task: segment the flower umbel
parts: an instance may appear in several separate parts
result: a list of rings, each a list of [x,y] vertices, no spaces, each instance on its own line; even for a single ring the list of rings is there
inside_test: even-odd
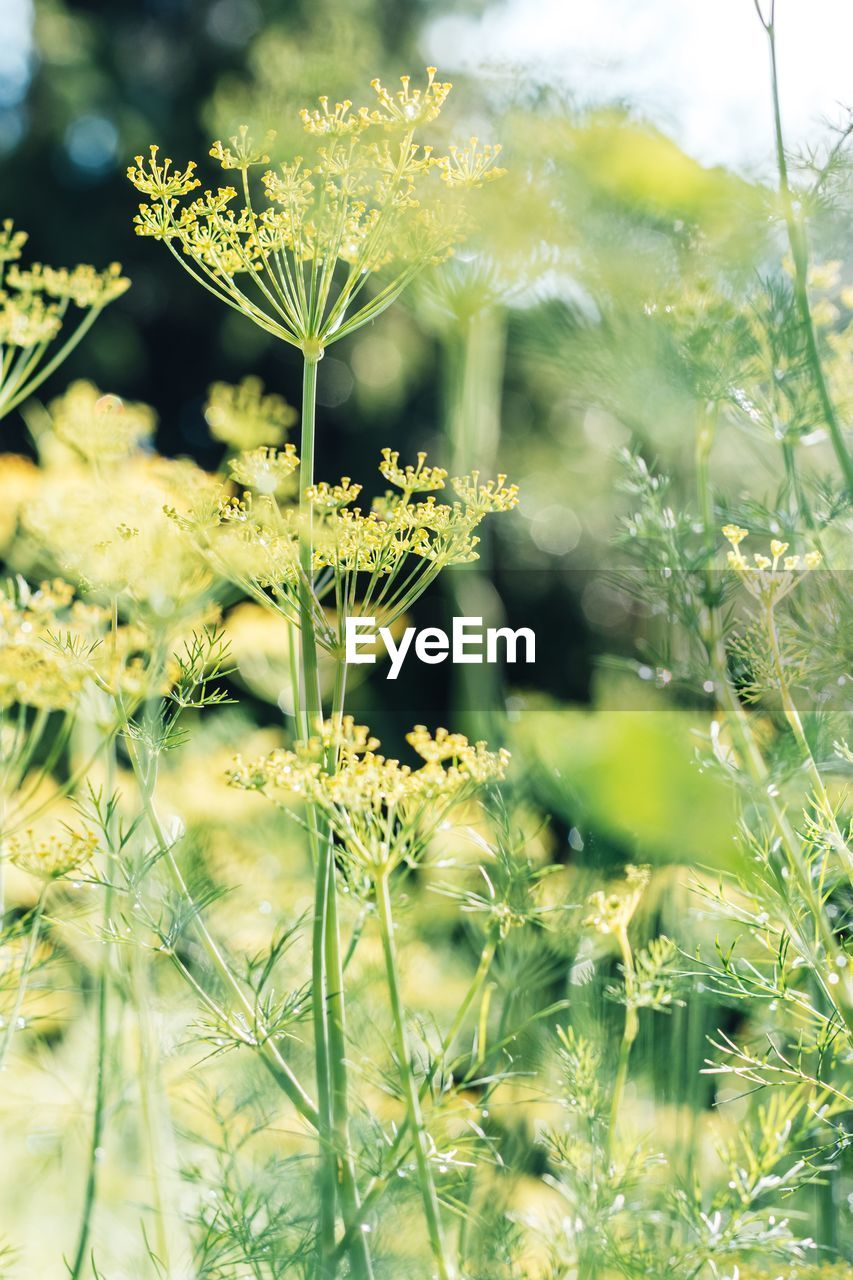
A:
[[[406,739],[423,762],[417,769],[378,753],[379,742],[366,729],[346,717],[340,723],[326,722],[323,737],[297,743],[293,750],[277,750],[253,762],[237,759],[228,778],[232,785],[245,789],[263,791],[283,807],[289,807],[285,797],[296,796],[316,804],[325,815],[353,865],[373,879],[404,863],[413,863],[421,856],[430,838],[455,807],[487,783],[504,778],[510,757],[505,748],[491,753],[484,742],[470,743],[466,737],[440,728],[433,734],[425,726],[416,726]],[[329,763],[329,748],[335,764]]]
[[[16,230],[9,219],[0,226],[0,419],[39,387],[76,346],[105,306],[123,294],[130,284],[116,262],[100,273],[93,266],[81,265],[71,270],[53,268],[36,262],[24,270],[18,265],[27,234]],[[75,325],[66,330],[67,313],[71,304],[84,313]],[[64,334],[65,340],[48,360],[44,359],[52,343]]]
[[[754,552],[751,563],[740,549],[740,545],[749,535],[749,531],[737,525],[730,524],[723,527],[722,531],[731,548],[727,554],[727,565],[736,571],[751,594],[764,605],[773,604],[789,594],[807,572],[817,569],[823,561],[821,553],[815,550],[802,554],[786,555],[790,544],[777,539],[770,540],[770,555]]]
[[[269,164],[268,145],[256,147],[244,126],[228,145],[216,140],[209,151],[225,170],[239,175],[239,183],[206,190],[189,200],[199,187],[193,162],[179,170],[152,145],[148,157],[137,156],[127,178],[146,198],[135,220],[137,234],[162,240],[195,279],[265,330],[302,349],[308,359],[319,360],[325,347],[380,315],[422,269],[449,256],[468,228],[466,205],[459,199],[448,200],[448,187],[458,196],[503,174],[495,163],[500,147],[478,148],[476,139],[440,158],[419,133],[437,118],[452,86],[437,80],[435,68],[428,68],[425,88],[413,87],[408,76],[401,77],[401,89],[391,94],[377,79],[371,83],[379,103],[355,108],[348,99],[331,106],[327,97],[299,113],[306,133],[306,153],[266,170],[261,177],[262,205],[250,171]],[[384,280],[372,297],[363,297],[368,279],[382,271]],[[436,174],[446,188],[441,200]]]

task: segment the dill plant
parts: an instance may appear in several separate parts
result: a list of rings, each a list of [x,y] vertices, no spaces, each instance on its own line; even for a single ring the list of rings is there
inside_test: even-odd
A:
[[[319,743],[317,766],[343,785],[340,732],[346,690],[341,640],[346,617],[358,607],[380,609],[388,622],[401,615],[443,566],[476,557],[474,528],[490,510],[509,510],[517,499],[504,477],[482,483],[478,471],[452,481],[460,500],[449,507],[434,501],[448,473],[425,462],[400,466],[397,451],[385,450],[379,471],[402,493],[376,501],[368,515],[349,509],[361,489],[345,476],[338,485],[314,481],[316,370],[326,348],[379,316],[420,272],[448,257],[467,227],[464,193],[500,176],[497,147],[470,142],[439,157],[420,137],[438,115],[451,88],[429,67],[423,89],[404,76],[395,94],[374,80],[375,104],[353,110],[350,100],[300,112],[310,154],[269,169],[269,155],[242,130],[226,145],[214,142],[210,154],[240,182],[188,199],[199,185],[193,163],[182,170],[159,158],[156,146],[127,173],[146,198],[135,221],[138,234],[162,240],[186,270],[213,295],[303,354],[300,457],[292,445],[245,450],[229,462],[232,481],[247,488],[246,496],[202,503],[180,524],[198,537],[212,567],[289,620],[292,651],[298,633],[299,666],[294,666],[293,700],[304,751]],[[354,831],[338,829],[316,793],[308,791],[308,829],[316,864],[312,989],[321,1180],[318,1232],[319,1274],[332,1276],[336,1268],[336,1206],[340,1199],[353,1274],[372,1275],[366,1232],[353,1229],[359,1213],[359,1195],[350,1134],[343,971],[337,915],[335,837],[352,858],[363,855]],[[373,880],[381,920],[397,1051],[432,1254],[441,1277],[455,1274],[445,1244],[408,1049],[396,968],[387,870]],[[316,653],[321,643],[336,656],[336,675],[329,729],[324,719]],[[375,797],[388,823],[418,824],[391,784]],[[451,737],[446,753],[455,768],[466,768],[468,746]],[[298,500],[294,507],[280,503],[298,466]],[[337,634],[330,632],[323,597],[333,596]],[[257,209],[253,171],[260,169],[265,205]]]
[[[494,244],[441,270],[424,289],[443,329],[451,471],[383,449],[378,470],[388,489],[363,507],[358,481],[314,476],[316,379],[323,350],[376,317],[472,229],[464,193],[497,175],[497,150],[470,146],[436,158],[420,140],[450,89],[428,72],[426,88],[376,91],[375,105],[303,111],[307,157],[275,168],[244,131],[211,153],[237,184],[201,193],[193,165],[178,171],[154,149],[129,172],[145,198],[136,230],[161,241],[208,292],[304,355],[301,446],[287,441],[298,413],[254,378],[212,387],[204,416],[226,453],[220,476],[150,453],[153,412],[78,382],[46,410],[25,410],[42,463],[36,475],[12,459],[0,466],[29,487],[14,515],[11,561],[42,588],[10,583],[0,606],[4,859],[37,883],[34,906],[8,925],[0,1065],[10,1058],[45,940],[69,910],[62,893],[70,876],[102,892],[102,914],[83,931],[103,948],[91,967],[96,1033],[86,1172],[68,1271],[95,1275],[101,1143],[123,1123],[114,1099],[134,1098],[132,1128],[145,1168],[145,1267],[172,1278],[417,1274],[506,1280],[807,1280],[846,1274],[834,1220],[851,1110],[850,823],[842,784],[852,761],[837,673],[845,668],[846,407],[849,396],[849,304],[833,264],[809,263],[777,119],[784,230],[792,261],[745,283],[692,228],[672,236],[670,268],[637,316],[607,292],[607,272],[559,229],[598,311],[535,343],[583,402],[603,405],[635,434],[620,458],[627,504],[619,545],[636,567],[619,581],[636,602],[643,661],[707,723],[696,765],[724,780],[738,802],[734,854],[712,873],[695,868],[686,915],[698,941],[670,923],[686,899],[661,869],[629,865],[608,874],[551,864],[559,836],[543,832],[542,806],[564,814],[563,781],[532,776],[529,794],[505,783],[509,753],[443,730],[412,729],[413,766],[391,756],[347,711],[342,638],[347,617],[369,612],[391,626],[448,566],[477,563],[484,519],[516,506],[516,487],[468,468],[496,463],[508,298],[554,262],[511,264]],[[196,1142],[170,1111],[155,1004],[188,992],[196,1021],[181,1032],[234,1072],[228,1088],[199,1091]],[[446,904],[473,955],[445,1018],[409,1015],[409,972],[440,973],[407,909],[423,889],[431,895],[425,937]],[[230,912],[204,843],[214,828],[228,848],[230,880],[264,878],[272,861],[285,921],[252,952],[239,906]],[[684,441],[664,465],[629,366],[652,348],[679,385]],[[662,1107],[652,1135],[636,1101],[671,1049],[692,1072],[709,1018],[716,1018],[703,1076],[689,1080],[686,1135]],[[288,743],[225,712],[198,726],[198,712],[228,704],[232,676],[294,713]],[[271,651],[235,673],[226,638],[245,598],[243,620],[256,637],[258,608],[272,624]],[[719,456],[739,431],[767,464],[768,497],[757,499]],[[311,962],[302,963],[299,872],[287,826],[305,834],[312,855]],[[247,740],[211,803],[187,759],[223,760],[236,733]],[[109,1046],[128,1020],[138,1040],[131,1087]],[[173,788],[201,791],[195,830],[168,816]],[[818,418],[826,430],[836,474],[810,466]],[[43,810],[76,792],[74,821],[41,829]],[[71,745],[67,779],[44,802],[39,787]],[[710,1142],[702,1085],[718,1088],[719,1136]],[[837,174],[841,151],[816,164],[820,189]],[[729,1117],[727,1086],[757,1095]],[[558,177],[548,191],[548,215],[563,213]],[[364,989],[381,974],[384,1002]],[[390,1239],[400,1205],[407,1230]],[[419,1206],[427,1249],[409,1211]]]

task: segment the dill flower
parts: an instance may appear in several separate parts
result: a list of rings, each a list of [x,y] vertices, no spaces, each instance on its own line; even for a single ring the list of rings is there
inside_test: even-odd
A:
[[[228,464],[232,479],[262,494],[271,494],[282,492],[299,464],[294,445],[288,443],[284,449],[263,446],[241,453]]]
[[[409,495],[418,492],[428,492],[442,489],[448,472],[442,468],[425,466],[427,454],[421,451],[417,456],[417,462],[414,466],[410,464],[403,468],[399,467],[399,453],[385,447],[382,451],[383,460],[379,468],[380,472],[386,479]]]
[[[349,505],[357,499],[362,490],[362,486],[352,482],[350,477],[344,476],[338,484],[333,484],[323,481],[310,486],[306,490],[306,497],[312,506],[323,509],[336,510]]]
[[[497,479],[481,483],[479,471],[473,471],[469,476],[453,478],[451,482],[456,492],[463,500],[470,510],[484,514],[491,511],[509,511],[518,505],[518,486],[514,484],[506,486],[506,475],[499,475]]]
[[[649,884],[651,873],[649,867],[629,865],[625,868],[625,880],[609,891],[597,890],[588,899],[588,913],[584,920],[584,924],[602,934],[621,935],[626,931]]]
[[[26,232],[16,231],[10,219],[0,225],[0,394],[0,417],[11,411],[37,388],[73,350],[105,307],[124,293],[130,285],[115,262],[101,272],[88,265],[58,269],[36,263],[25,269],[18,265],[27,239]],[[49,360],[44,359],[51,344],[63,334],[71,304],[84,315],[66,334],[65,340]]]
[[[262,381],[255,376],[248,376],[235,386],[221,382],[214,383],[209,389],[205,411],[205,419],[214,437],[233,448],[241,450],[250,450],[263,445],[275,446],[282,443],[288,431],[297,422],[298,414],[280,395],[265,394]]]
[[[505,777],[510,754],[504,749],[491,753],[484,742],[469,743],[467,738],[440,728],[433,734],[423,726],[416,726],[406,739],[423,762],[417,769],[378,753],[379,741],[347,716],[339,722],[325,724],[323,737],[297,743],[293,750],[278,750],[250,763],[238,757],[229,775],[230,784],[239,788],[262,791],[286,809],[291,795],[314,803],[323,812],[355,868],[375,879],[403,863],[413,863],[453,808],[488,783]],[[334,767],[327,765],[329,748],[333,751]]]
[[[822,562],[822,555],[817,549],[803,554],[786,555],[790,546],[789,542],[774,538],[769,545],[770,556],[759,552],[753,554],[752,564],[741,552],[740,545],[749,534],[747,530],[732,524],[723,527],[722,531],[731,548],[727,554],[727,563],[740,577],[751,594],[764,605],[772,605],[788,594],[807,572],[817,569]]]
[[[89,462],[111,462],[129,456],[152,437],[156,424],[156,415],[151,407],[145,404],[126,401],[117,396],[100,392],[93,384],[79,379],[71,384],[65,394],[52,401],[49,407],[55,436]]]
[[[78,832],[64,826],[61,831],[45,836],[38,836],[30,827],[20,836],[13,836],[6,842],[4,851],[14,865],[41,879],[49,881],[61,879],[82,868],[90,861],[98,846],[98,835],[87,829]]]
[[[39,493],[24,516],[25,527],[66,576],[74,578],[84,590],[120,596],[123,608],[158,619],[177,618],[193,613],[210,592],[211,572],[200,559],[193,543],[165,510],[186,510],[190,504],[199,502],[211,480],[190,462],[138,454],[119,461],[102,474],[82,465],[47,467]]]
[[[68,623],[74,588],[59,580],[43,583],[35,590],[19,577],[15,582],[0,586],[0,709],[15,705],[36,707],[44,710],[69,709],[79,696],[90,674],[87,649],[83,646],[62,642],[61,637]]]
[[[229,462],[232,478],[249,488],[238,496],[222,485],[217,492],[203,490],[201,500],[177,519],[215,573],[234,582],[249,594],[299,626],[300,588],[310,585],[310,603],[318,644],[328,652],[343,652],[346,618],[355,612],[378,616],[388,626],[405,613],[444,567],[476,560],[479,540],[475,531],[488,514],[512,509],[517,504],[517,486],[505,486],[505,476],[484,483],[477,472],[453,480],[461,500],[442,504],[432,491],[418,501],[418,495],[444,486],[446,470],[428,465],[426,453],[418,453],[416,463],[401,465],[398,452],[383,448],[379,472],[399,489],[375,498],[368,509],[355,505],[362,488],[346,475],[336,485],[324,480],[305,487],[306,515],[284,483],[298,464],[291,445],[282,451],[261,448]],[[300,540],[310,519],[312,544],[310,581],[300,558]]]
[[[464,194],[502,175],[496,163],[499,147],[479,147],[476,139],[439,157],[420,132],[438,117],[452,86],[437,80],[435,68],[428,68],[426,86],[413,86],[409,76],[401,76],[401,88],[393,93],[374,79],[375,105],[356,107],[347,99],[332,106],[325,96],[316,108],[303,108],[299,115],[306,135],[306,152],[272,169],[266,147],[256,145],[245,126],[227,143],[214,141],[209,152],[225,172],[236,174],[235,183],[201,191],[193,162],[182,170],[169,159],[161,160],[156,145],[127,169],[129,181],[146,197],[135,220],[137,234],[164,241],[188,272],[220,299],[278,337],[302,349],[307,360],[318,361],[325,347],[380,315],[422,269],[449,256],[468,228]],[[362,297],[368,279],[381,271],[385,280],[371,298]],[[435,175],[444,182],[445,198],[440,200]],[[345,269],[337,281],[338,263]],[[253,173],[262,170],[258,184]]]

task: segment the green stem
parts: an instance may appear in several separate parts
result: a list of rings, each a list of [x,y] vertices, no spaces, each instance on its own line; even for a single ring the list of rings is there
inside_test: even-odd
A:
[[[825,423],[848,490],[853,493],[853,462],[847,450],[843,432],[828,388],[816,337],[808,296],[808,247],[804,228],[797,215],[789,181],[782,126],[775,32],[775,4],[771,4],[770,20],[761,19],[767,34],[770,54],[775,146],[782,206],[794,268],[794,295],[804,334],[807,358]]]
[[[341,1162],[340,1177],[343,1216],[347,1228],[359,1219],[361,1207],[357,1186],[355,1164],[350,1141],[349,1118],[346,1025],[344,990],[344,973],[337,908],[336,870],[334,858],[334,839],[328,832],[325,840],[328,862],[324,952],[326,975],[327,1021],[330,1056],[330,1076],[336,1155]],[[363,1231],[358,1230],[352,1245],[354,1274],[369,1280],[373,1273],[369,1252]],[[332,709],[332,722],[336,729],[340,724],[344,708],[346,673],[345,663],[338,661]],[[328,767],[333,767],[334,749]]]
[[[2,1071],[12,1043],[26,992],[40,934],[46,900],[47,886],[45,886],[40,893],[30,921],[30,932],[16,992],[14,1004],[9,1016],[0,1048],[0,1071]]]
[[[106,939],[111,922],[113,869],[108,862],[104,870],[104,895],[102,925],[104,931],[102,959],[98,977],[95,1088],[94,1108],[82,1212],[74,1260],[70,1268],[70,1280],[79,1280],[85,1265],[98,1187],[98,1170],[105,1119],[107,1080],[107,1058],[109,1035],[109,999],[111,952]],[[115,738],[111,740],[106,756],[105,793],[109,799],[112,795],[116,768]]]
[[[334,1257],[337,1190],[337,1166],[332,1102],[325,945],[332,851],[330,841],[321,837],[316,810],[312,805],[308,814],[310,842],[315,873],[315,887],[312,938],[312,1015],[315,1049],[315,1072],[318,1102],[320,1193],[317,1227],[318,1273],[320,1280],[332,1280],[336,1273]],[[313,579],[313,547],[312,506],[305,493],[313,482],[315,431],[317,360],[305,358],[303,366],[302,409],[301,426],[299,523],[301,578],[299,588],[300,643],[299,688],[293,695],[298,710],[301,737],[306,740],[323,729],[311,595]]]
[[[422,1114],[419,1094],[412,1071],[404,1011],[399,988],[397,963],[393,932],[394,928],[388,876],[387,872],[379,875],[376,881],[376,892],[379,924],[382,941],[393,1024],[396,1054],[401,1085],[403,1090],[409,1123],[414,1140],[415,1158],[429,1241],[437,1269],[439,1280],[455,1280],[455,1270],[448,1260],[443,1235],[438,1198],[430,1165],[428,1139]]]
[[[442,1040],[439,1053],[427,1072],[418,1092],[419,1101],[423,1101],[429,1091],[435,1076],[444,1066],[453,1043],[460,1030],[465,1017],[485,981],[497,947],[497,939],[490,939],[483,949],[478,967],[450,1028]],[[396,1160],[410,1131],[409,1119],[407,1115],[398,1127],[394,1139],[386,1155],[392,1174],[374,1178],[364,1197],[357,1220],[349,1229],[338,1249],[339,1256],[361,1223],[366,1220],[374,1205],[385,1192],[393,1174],[405,1157],[405,1153]]]
[[[461,1028],[467,1013],[485,981],[494,958],[497,946],[497,937],[491,937],[482,950],[477,970],[463,1000],[458,1009],[453,1022],[442,1042],[439,1060],[443,1064]],[[425,1093],[429,1080],[429,1076],[421,1092],[421,1097]]]
[[[324,1280],[332,1280],[337,1271],[335,1226],[338,1189],[346,1228],[357,1218],[360,1209],[354,1158],[350,1146],[343,977],[337,911],[333,838],[313,809],[309,815],[309,829],[316,876],[312,938],[312,1004],[320,1133],[320,1208],[318,1216],[319,1275]],[[306,353],[303,370],[300,495],[300,562],[302,570],[299,593],[300,637],[301,728],[304,739],[322,732],[323,719],[313,615],[313,543],[312,510],[306,491],[313,482],[315,442],[317,359],[314,353]],[[372,1266],[364,1232],[357,1231],[351,1241],[351,1263],[357,1280],[372,1280]],[[343,667],[338,667],[333,718],[342,716],[344,692]]]
[[[475,466],[489,474],[493,470],[500,434],[501,393],[505,367],[506,323],[504,312],[487,305],[458,318],[443,348],[445,375],[445,427],[452,463],[452,474],[463,475]],[[496,716],[503,703],[501,672],[497,666],[484,663],[453,668],[453,699],[458,716],[471,736],[493,740],[502,732]],[[491,555],[490,539],[484,537],[477,562],[448,575],[448,587],[453,611],[461,615],[484,615],[487,626],[501,626],[501,605],[488,580]]]
[[[635,974],[632,949],[626,932],[623,928],[617,935],[622,959],[625,990],[626,1011],[612,1095],[608,1135],[608,1158],[612,1162],[615,1152],[619,1118],[627,1082],[631,1051],[639,1030],[639,1019],[636,1005]]]

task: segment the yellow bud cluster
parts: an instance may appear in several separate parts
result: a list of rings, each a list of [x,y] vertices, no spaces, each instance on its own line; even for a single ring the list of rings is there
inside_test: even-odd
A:
[[[305,496],[311,505],[312,593],[319,606],[327,594],[354,609],[358,596],[359,574],[365,591],[360,604],[367,613],[372,591],[387,599],[392,582],[405,571],[405,586],[394,598],[394,610],[382,614],[385,625],[402,615],[441,568],[477,559],[479,539],[474,530],[492,512],[509,510],[517,504],[517,486],[505,486],[505,476],[484,483],[477,472],[453,481],[463,501],[442,504],[431,494],[421,501],[412,500],[418,492],[444,487],[446,470],[428,465],[426,453],[419,453],[415,465],[400,466],[398,452],[385,448],[378,469],[403,492],[386,491],[367,511],[353,505],[362,489],[346,475],[335,485],[323,480],[306,488]],[[228,463],[232,478],[248,488],[240,496],[222,488],[215,503],[204,490],[201,502],[177,522],[192,535],[217,573],[230,577],[251,594],[271,591],[270,605],[294,622],[298,619],[296,596],[306,573],[300,564],[300,541],[309,529],[308,517],[282,488],[297,462],[292,445],[283,450],[261,448],[243,454]],[[317,611],[319,645],[336,652],[342,643],[340,631],[331,629],[321,607]],[[422,562],[414,567],[409,556]]]
[[[232,786],[262,791],[286,808],[292,795],[313,802],[322,810],[353,864],[373,879],[386,874],[403,861],[411,862],[421,855],[426,843],[454,807],[488,783],[504,777],[509,763],[508,751],[490,752],[484,742],[471,743],[462,735],[438,729],[433,736],[424,726],[416,726],[407,739],[424,762],[418,769],[378,753],[379,742],[348,716],[336,725],[326,725],[322,739],[297,744],[293,750],[277,750],[255,761],[236,760],[228,778]],[[326,752],[330,747],[337,757],[329,767]]]
[[[419,492],[428,492],[442,489],[448,472],[444,468],[425,466],[427,453],[418,452],[416,465],[399,466],[399,452],[386,448],[381,451],[383,460],[379,468],[381,474],[390,482],[408,494]]]
[[[475,139],[441,157],[415,134],[438,117],[451,87],[428,68],[426,85],[415,87],[405,75],[394,93],[374,79],[375,104],[355,109],[349,98],[332,104],[322,95],[317,107],[300,111],[309,157],[296,156],[265,171],[259,184],[267,205],[256,206],[250,169],[268,164],[271,138],[256,146],[244,126],[226,145],[216,140],[209,153],[225,169],[241,172],[240,195],[232,185],[208,190],[188,201],[199,185],[194,164],[176,168],[170,159],[161,161],[156,146],[127,169],[129,181],[145,196],[135,220],[137,234],[176,243],[188,258],[187,269],[209,290],[264,329],[313,355],[368,321],[390,305],[417,272],[446,258],[469,229],[465,201],[442,198],[436,172],[446,187],[473,188],[502,175],[496,163],[500,147],[480,147]],[[360,297],[365,276],[387,268],[390,279],[374,297]],[[335,266],[341,261],[352,269],[336,281]],[[304,264],[313,264],[308,283],[304,276]]]
[[[56,436],[86,460],[92,462],[111,462],[128,456],[152,436],[156,425],[156,415],[148,405],[123,400],[117,396],[102,393],[91,383],[79,380],[72,383],[64,395],[51,402],[50,411]]]
[[[263,383],[258,377],[248,376],[235,386],[220,382],[210,386],[205,410],[205,419],[214,437],[234,448],[248,450],[263,445],[279,445],[297,420],[298,414],[280,395],[264,393]]]
[[[817,569],[822,562],[822,555],[817,549],[801,555],[785,555],[789,548],[789,542],[774,538],[770,543],[770,556],[759,552],[754,553],[750,562],[741,550],[741,544],[749,535],[749,531],[735,524],[727,524],[721,531],[731,547],[727,554],[727,564],[741,576],[751,594],[766,604],[773,604],[789,593],[800,579],[803,573]]]
[[[451,482],[456,492],[470,509],[484,514],[488,512],[509,511],[518,505],[518,486],[514,484],[506,486],[506,475],[499,475],[497,479],[481,483],[479,471],[474,471],[468,476],[453,478]]]
[[[0,389],[0,418],[38,387],[57,360],[40,369],[47,347],[62,333],[69,303],[88,313],[71,333],[62,350],[63,355],[68,354],[100,310],[124,293],[130,284],[116,262],[101,272],[88,265],[56,269],[37,262],[25,269],[18,265],[27,236],[7,220],[0,229],[0,367],[5,370]],[[21,356],[15,360],[6,348],[17,348]]]
[[[282,449],[264,446],[243,452],[229,462],[229,469],[232,477],[237,483],[245,485],[258,493],[271,495],[285,490],[288,482],[300,463],[293,444],[288,444]]]
[[[338,509],[347,506],[357,499],[362,490],[362,485],[352,483],[350,476],[343,476],[339,484],[332,485],[324,481],[308,487],[305,492],[308,500],[318,508]]]
[[[98,846],[98,837],[90,830],[73,831],[67,827],[46,836],[38,836],[31,827],[22,836],[9,838],[3,851],[12,863],[36,877],[48,881],[61,879],[82,868],[90,861]]]
[[[497,161],[502,149],[500,145],[486,145],[480,148],[477,137],[472,137],[467,147],[450,146],[448,157],[440,158],[437,163],[442,180],[448,185],[454,187],[477,187],[504,176],[507,170],[497,166]]]

